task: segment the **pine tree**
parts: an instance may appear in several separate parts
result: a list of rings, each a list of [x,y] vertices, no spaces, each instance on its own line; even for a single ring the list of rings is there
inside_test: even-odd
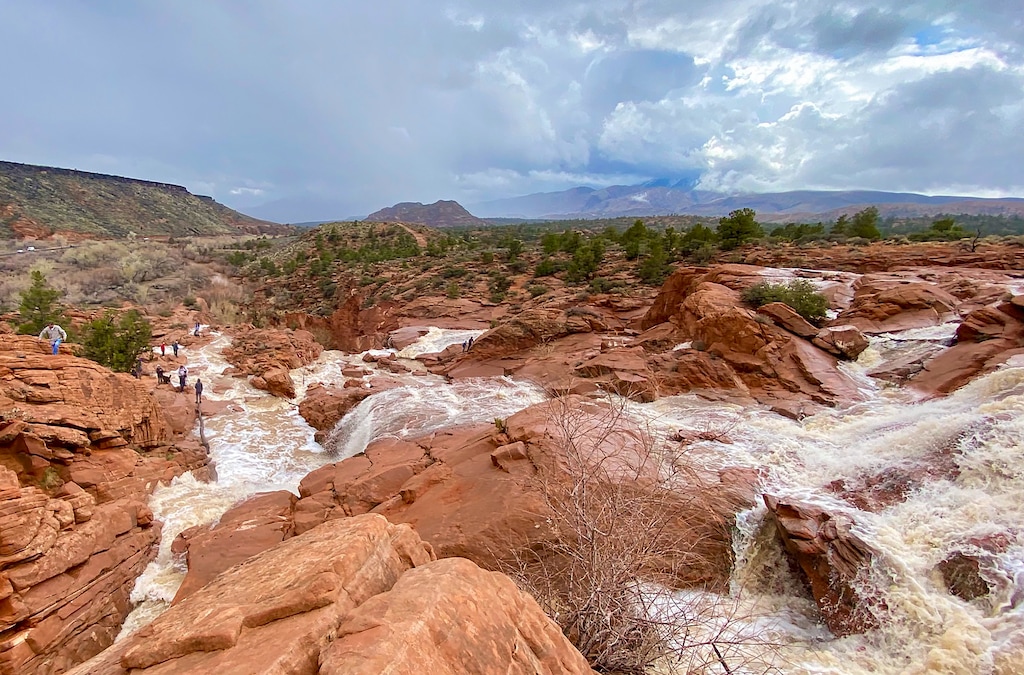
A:
[[[20,294],[19,312],[22,322],[18,328],[19,333],[33,335],[37,334],[49,323],[62,323],[64,319],[63,311],[57,303],[61,295],[60,291],[49,286],[43,273],[37,269],[31,273],[32,284]]]
[[[147,348],[152,334],[150,324],[135,310],[130,310],[118,316],[113,310],[108,310],[103,316],[88,323],[84,328],[82,341],[85,356],[115,371],[128,372],[134,366],[139,354]]]

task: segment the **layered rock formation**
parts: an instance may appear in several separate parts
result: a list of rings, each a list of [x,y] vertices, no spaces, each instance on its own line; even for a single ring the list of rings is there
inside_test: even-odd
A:
[[[293,399],[296,394],[295,384],[292,380],[289,371],[312,363],[324,349],[310,332],[302,330],[256,330],[238,331],[234,336],[232,344],[223,350],[223,355],[239,372],[251,376],[251,384],[276,396]]]
[[[853,382],[837,368],[835,353],[855,355],[856,350],[835,349],[823,335],[779,307],[770,307],[759,314],[744,306],[739,291],[765,280],[758,268],[739,265],[723,265],[712,269],[684,268],[676,271],[666,282],[641,324],[645,330],[660,331],[659,342],[646,342],[644,347],[660,353],[656,361],[663,388],[673,392],[695,390],[709,396],[722,396],[722,389],[735,396],[757,400],[787,414],[800,415],[803,403],[833,405],[838,401],[855,401],[860,396]],[[689,348],[665,350],[663,345],[672,340]]]
[[[0,335],[0,614],[0,673],[59,673],[110,645],[130,607],[128,596],[137,576],[155,554],[160,530],[143,500],[160,483],[190,469],[200,477],[209,470],[207,454],[196,441],[172,440],[172,432],[144,382],[112,372],[88,360],[62,355],[53,356],[41,341],[27,336]]]
[[[435,561],[432,550],[406,525],[393,525],[375,514],[331,521],[276,546],[232,568],[159,617],[154,622],[68,675],[166,674],[187,672],[248,673],[276,673],[282,675],[401,673],[592,673],[585,661],[529,596],[519,591],[509,579],[460,559]]]
[[[369,512],[385,515],[390,521],[409,523],[442,557],[462,556],[493,570],[513,561],[518,552],[542,549],[561,534],[553,527],[550,510],[563,493],[557,488],[586,470],[596,485],[625,487],[633,491],[633,503],[664,509],[666,549],[675,557],[658,563],[671,572],[673,583],[719,586],[727,581],[732,558],[731,529],[735,514],[753,503],[756,474],[724,470],[719,476],[689,476],[689,489],[677,494],[656,487],[661,469],[640,430],[603,405],[575,397],[531,407],[507,419],[503,433],[491,425],[452,429],[409,441],[386,439],[371,444],[365,453],[319,469],[300,482],[300,499],[292,506],[270,494],[231,510],[216,528],[184,532],[177,550],[188,550],[190,569],[183,588],[196,589],[233,561],[234,551],[253,551],[276,539],[306,532],[323,522]],[[572,469],[573,462],[587,461],[588,469]]]

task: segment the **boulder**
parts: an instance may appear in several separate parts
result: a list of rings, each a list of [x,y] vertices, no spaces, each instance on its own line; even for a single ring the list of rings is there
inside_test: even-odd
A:
[[[812,344],[836,356],[849,360],[855,360],[869,345],[867,338],[855,326],[849,325],[831,326],[823,328],[815,334]]]
[[[797,565],[810,589],[825,622],[834,635],[841,636],[864,632],[878,626],[878,620],[873,610],[885,605],[876,595],[865,595],[861,583],[866,576],[876,552],[852,531],[853,521],[846,516],[829,513],[820,507],[802,502],[765,495],[764,499],[769,515],[781,538],[786,552],[792,561]]]
[[[924,363],[923,368],[908,380],[913,387],[932,395],[949,393],[978,376],[992,371],[1015,355],[1024,353],[1024,312],[1010,301],[972,311],[957,329],[957,343]]]
[[[318,358],[324,349],[310,332],[304,330],[274,329],[251,329],[235,333],[231,345],[223,350],[224,358],[240,372],[250,376],[252,385],[274,395],[286,398],[295,398],[295,386],[288,371],[310,364]]]
[[[865,275],[856,285],[856,292],[850,307],[841,313],[833,325],[852,325],[865,333],[874,334],[900,331],[938,325],[956,316],[955,308],[959,305],[959,300],[936,284],[913,278],[902,278],[892,275]]]
[[[508,576],[483,570],[464,558],[451,558],[432,562],[404,573],[390,591],[374,596],[350,613],[337,630],[337,637],[321,655],[320,675],[378,675],[384,673],[428,673],[442,675],[486,675],[497,672],[521,675],[593,674],[584,657],[567,641],[556,624],[548,618],[530,595],[518,589]]]
[[[818,333],[818,329],[810,323],[787,304],[780,302],[774,302],[763,305],[757,309],[757,313],[768,317],[773,320],[775,324],[802,338],[812,338]]]
[[[66,675],[166,675],[183,672],[277,674],[423,672],[589,673],[585,662],[529,597],[500,575],[484,572],[465,560],[434,561],[432,551],[407,525],[394,525],[373,514],[328,522],[300,536],[292,538],[232,568],[139,631]]]

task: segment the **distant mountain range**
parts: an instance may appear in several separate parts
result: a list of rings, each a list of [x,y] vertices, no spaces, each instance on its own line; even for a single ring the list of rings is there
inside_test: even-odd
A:
[[[132,232],[141,236],[161,235],[170,236],[273,233],[287,231],[291,228],[241,214],[207,197],[194,195],[182,186],[81,171],[0,161],[0,239],[44,238],[57,234],[75,238],[96,237],[123,237]]]
[[[874,191],[815,191],[807,190],[773,193],[755,193],[731,195],[693,189],[689,182],[674,183],[660,180],[634,186],[615,186],[599,189],[580,187],[558,192],[538,193],[518,197],[471,204],[468,210],[482,218],[567,219],[680,214],[720,216],[740,208],[752,208],[765,221],[797,220],[817,218],[832,219],[843,213],[851,213],[871,205],[877,206],[882,215],[905,216],[928,216],[943,213],[982,215],[1024,215],[1024,198],[998,198],[992,199],[958,196],[930,196],[921,194]]]

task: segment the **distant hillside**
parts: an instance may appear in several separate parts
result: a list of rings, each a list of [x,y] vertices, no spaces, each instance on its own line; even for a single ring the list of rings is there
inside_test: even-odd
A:
[[[144,236],[157,235],[172,236],[283,232],[291,229],[277,224],[252,218],[232,210],[208,197],[193,195],[181,186],[73,170],[0,161],[0,238],[43,238],[56,234],[79,238],[92,237],[124,237],[131,232]]]
[[[455,201],[440,201],[427,205],[419,203],[406,202],[382,209],[367,216],[366,220],[372,222],[399,222],[421,224],[437,228],[443,228],[467,226],[475,227],[488,226],[487,222],[474,216]]]
[[[660,185],[650,183],[633,186],[615,186],[599,189],[581,187],[554,193],[540,193],[470,205],[474,212],[486,218],[499,217],[566,219],[683,214],[718,217],[738,208],[752,208],[765,220],[792,220],[816,218],[821,215],[843,212],[851,213],[870,205],[877,205],[883,214],[913,217],[946,213],[980,215],[1024,215],[1024,198],[987,199],[957,196],[930,196],[912,193],[896,193],[877,191],[817,191],[807,190],[776,193],[755,193],[731,195],[691,189],[688,185]]]

